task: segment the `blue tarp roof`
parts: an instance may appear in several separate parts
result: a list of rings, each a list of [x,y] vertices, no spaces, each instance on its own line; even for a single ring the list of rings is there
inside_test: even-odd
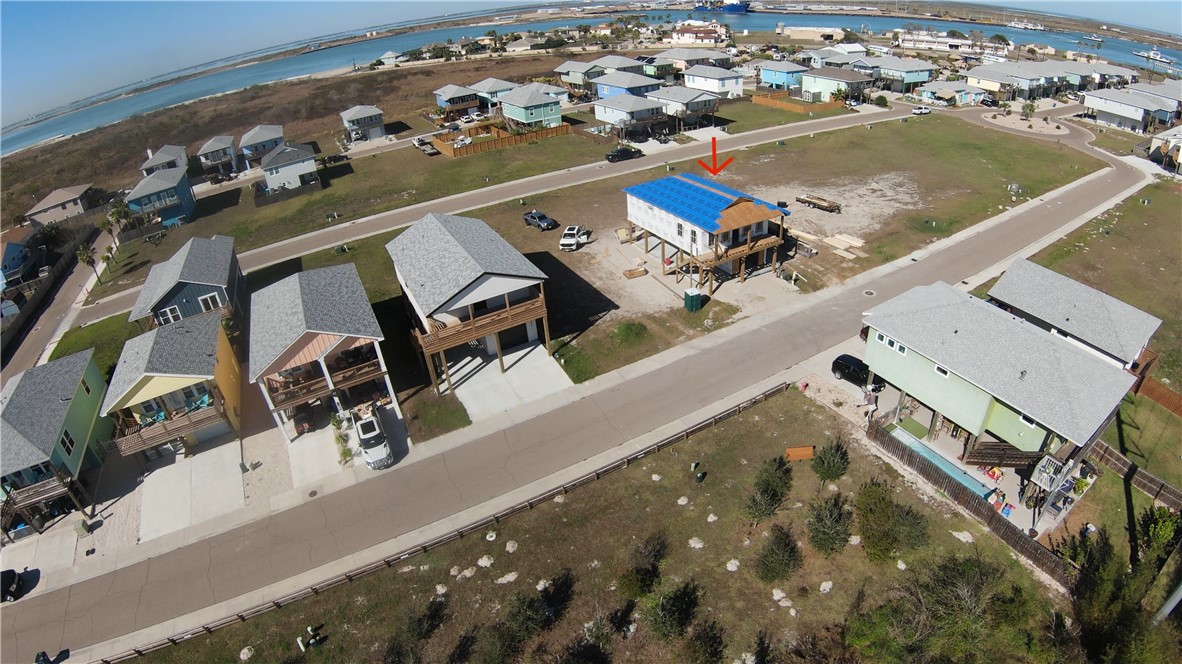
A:
[[[625,188],[624,192],[684,220],[712,234],[720,229],[718,221],[723,211],[734,203],[737,198],[749,199],[775,213],[787,216],[790,212],[773,204],[714,181],[691,174],[680,174]]]

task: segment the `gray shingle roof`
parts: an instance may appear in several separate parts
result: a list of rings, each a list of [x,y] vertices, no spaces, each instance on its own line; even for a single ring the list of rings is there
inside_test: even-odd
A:
[[[382,115],[382,111],[375,106],[369,105],[358,105],[339,113],[344,121],[349,122],[368,117]]]
[[[292,144],[288,143],[279,145],[261,159],[260,164],[263,169],[278,168],[288,164],[306,161],[315,158],[315,154],[311,145],[305,144]]]
[[[926,61],[913,58],[901,58],[893,56],[879,56],[881,57],[861,58],[870,66],[888,69],[894,71],[934,71],[940,68]]]
[[[590,62],[568,61],[563,63],[554,69],[555,72],[564,73],[583,73],[595,69],[603,69],[600,66]]]
[[[664,109],[664,104],[659,101],[645,97],[623,94],[618,95],[613,95],[606,98],[595,101],[594,106],[629,112],[629,113],[651,109]]]
[[[850,83],[861,82],[870,82],[871,78],[852,70],[841,69],[830,67],[822,67],[807,72],[802,75],[805,77],[810,77],[821,78],[846,82]]]
[[[606,55],[591,61],[591,64],[607,69],[614,69],[642,67],[644,63],[634,59],[623,56],[615,55]]]
[[[655,57],[673,60],[695,60],[702,59],[731,61],[732,57],[728,54],[716,50],[700,48],[677,47],[658,53]]]
[[[79,198],[94,185],[90,183],[57,189],[53,191],[29,210],[28,215],[45,210]]]
[[[380,340],[384,338],[355,267],[352,263],[296,273],[254,293],[251,300],[250,345],[250,381],[255,382],[268,367],[307,332],[359,337]]]
[[[532,82],[527,84],[521,85],[518,89],[540,92],[549,96],[558,96],[567,95],[568,91],[564,88],[539,82]]]
[[[641,75],[628,72],[614,72],[593,79],[589,82],[599,85],[599,84],[622,88],[632,88],[659,85],[662,81]]]
[[[176,187],[186,177],[185,168],[168,168],[156,171],[145,177],[126,195],[125,200],[131,201]]]
[[[212,379],[217,360],[218,335],[222,327],[221,316],[216,312],[206,312],[171,324],[158,327],[125,343],[101,410],[102,414],[109,414],[118,402],[146,375],[192,377],[196,379]]]
[[[717,80],[724,80],[729,79],[742,78],[742,75],[727,69],[705,65],[694,65],[684,72],[684,76],[694,76]]]
[[[152,267],[138,295],[129,317],[133,321],[152,315],[152,308],[171,290],[180,282],[211,285],[228,288],[233,278],[234,241],[232,237],[216,235],[208,239],[196,237],[191,239],[169,259]]]
[[[412,292],[416,302],[429,316],[483,275],[490,274],[544,280],[547,276],[529,261],[483,221],[467,217],[433,213],[427,215],[387,244],[386,248],[403,281],[403,286]]]
[[[1006,404],[1078,444],[1087,443],[1135,381],[1134,376],[1076,346],[979,299],[939,282],[929,286],[919,286],[870,310],[862,321],[951,371]]]
[[[144,162],[140,165],[140,170],[144,170],[152,167],[159,166],[172,161],[185,158],[186,156],[184,147],[172,145],[166,145],[162,147]],[[181,168],[187,167],[182,163]]]
[[[559,103],[558,99],[532,88],[516,88],[498,96],[498,101],[503,105],[525,108]]]
[[[808,71],[808,68],[788,61],[769,61],[759,63],[759,68],[774,71],[790,73],[796,73]]]
[[[1130,90],[1100,89],[1085,92],[1083,104],[1087,108],[1089,99],[1102,99],[1149,111],[1168,110],[1174,110],[1177,104],[1172,104],[1159,97]]]
[[[477,94],[476,90],[466,87],[452,84],[448,84],[434,91],[434,94],[444,99],[453,99],[459,97],[468,96]]]
[[[1176,79],[1168,79],[1160,83],[1149,83],[1141,82],[1130,84],[1127,88],[1133,91],[1166,98],[1176,102],[1182,103],[1182,80]]]
[[[668,86],[645,94],[645,96],[651,99],[655,99],[679,102],[684,104],[703,99],[718,99],[718,95],[702,90],[689,88],[682,86]]]
[[[944,91],[959,92],[981,93],[985,92],[984,90],[970,85],[962,81],[932,81],[922,85],[917,88],[919,90],[926,90],[934,92]]]
[[[282,125],[258,125],[244,134],[240,140],[239,146],[249,146],[266,142],[270,140],[278,139],[282,140],[284,134]]]
[[[90,362],[93,351],[89,349],[29,369],[9,378],[0,395],[0,477],[47,461],[60,437],[71,402]]]
[[[215,136],[207,141],[199,150],[198,155],[206,154],[229,148],[233,150],[234,142],[234,136]]]
[[[519,87],[519,84],[491,77],[482,80],[468,87],[470,89],[479,93],[487,93],[504,91],[513,89]]]
[[[1127,364],[1135,360],[1163,321],[1100,291],[1027,260],[1018,258],[989,291],[989,297],[1012,306],[1122,360]]]

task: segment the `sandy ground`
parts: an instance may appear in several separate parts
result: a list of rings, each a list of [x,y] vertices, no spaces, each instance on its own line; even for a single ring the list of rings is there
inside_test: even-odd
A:
[[[858,178],[836,180],[826,186],[806,186],[790,181],[775,187],[750,187],[750,193],[770,202],[787,201],[792,211],[788,226],[816,235],[828,237],[840,233],[859,236],[876,230],[897,212],[904,209],[913,209],[919,197],[919,187],[907,174],[898,172],[884,174],[869,181]],[[838,202],[842,205],[842,212],[837,214],[803,206],[795,202],[795,196],[803,192]]]
[[[1044,122],[1040,117],[1027,120],[1022,119],[1019,112],[1015,112],[1008,117],[1001,114],[986,113],[982,115],[983,119],[993,124],[1010,129],[1014,129],[1041,135],[1068,135],[1068,129],[1052,119],[1048,122]]]

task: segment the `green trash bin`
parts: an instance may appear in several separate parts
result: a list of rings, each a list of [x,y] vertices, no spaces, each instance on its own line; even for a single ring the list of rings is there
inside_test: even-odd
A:
[[[701,291],[696,288],[691,288],[684,291],[684,305],[686,310],[692,313],[701,310],[703,305],[703,296]]]

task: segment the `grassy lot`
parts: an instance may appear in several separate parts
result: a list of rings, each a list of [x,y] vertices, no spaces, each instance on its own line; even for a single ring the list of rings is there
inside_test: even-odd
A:
[[[255,659],[274,663],[299,654],[294,641],[307,625],[323,625],[328,642],[307,654],[306,662],[379,661],[390,639],[410,614],[421,614],[442,585],[448,602],[442,624],[421,641],[425,662],[489,661],[478,656],[489,640],[491,625],[504,618],[515,593],[534,593],[539,580],[559,580],[566,597],[552,627],[523,646],[527,661],[548,661],[583,634],[586,623],[617,610],[621,627],[636,621],[636,634],[625,640],[618,632],[608,637],[613,661],[663,664],[679,660],[679,643],[658,641],[638,607],[615,590],[631,545],[653,533],[664,533],[670,543],[657,593],[692,579],[701,590],[697,619],[713,619],[724,629],[726,663],[754,650],[757,632],[765,629],[776,642],[841,622],[854,606],[876,607],[906,575],[895,562],[870,563],[860,546],[849,546],[829,559],[802,543],[804,566],[788,580],[767,584],[755,576],[756,557],[772,524],[787,525],[804,542],[804,505],[830,493],[806,464],[794,464],[794,482],[781,511],[754,528],[742,509],[761,461],[780,454],[785,447],[821,443],[844,426],[826,409],[792,390],[669,449],[568,494],[561,503],[548,502],[496,525],[495,542],[478,533],[407,560],[407,566],[383,571],[241,624],[147,655],[145,662],[183,662],[232,661],[244,646],[253,646]],[[879,478],[900,488],[896,498],[927,516],[932,542],[901,557],[911,570],[922,569],[941,554],[978,552],[1006,570],[1006,578],[1035,599],[1029,619],[1044,615],[1051,602],[1005,547],[976,525],[941,505],[919,500],[891,469],[855,445],[848,474],[833,484],[850,495],[871,478]],[[709,475],[696,486],[687,467],[694,460]],[[977,543],[969,546],[955,539],[949,531],[970,531]],[[781,589],[792,603],[791,609],[772,600],[773,588]],[[475,562],[486,554],[494,560],[490,568],[477,567]],[[471,567],[473,576],[461,579],[453,573]],[[687,545],[691,537],[703,540],[700,550]],[[818,592],[825,581],[833,582],[832,592]],[[739,563],[737,571],[726,570],[731,559]]]
[[[747,102],[738,102],[721,105],[714,122],[718,126],[723,126],[730,134],[751,131],[768,127],[846,114],[852,112],[843,108],[814,112],[811,118],[808,113],[795,113]]]
[[[93,358],[99,370],[109,381],[126,341],[143,333],[139,325],[128,321],[127,314],[119,314],[92,323],[84,327],[74,327],[64,334],[50,356],[51,361],[90,348],[94,349]]]
[[[1134,194],[1110,211],[1032,257],[1033,261],[1091,286],[1161,319],[1163,323],[1151,341],[1150,348],[1160,354],[1151,374],[1178,389],[1182,389],[1182,255],[1178,252],[1182,243],[1182,184],[1160,181]],[[1152,201],[1148,206],[1139,204],[1142,199]]]
[[[1091,142],[1092,146],[1102,149],[1119,156],[1129,155],[1133,153],[1135,145],[1146,140],[1145,137],[1115,128],[1099,126],[1095,123],[1076,120],[1071,121],[1093,133],[1097,137]]]

